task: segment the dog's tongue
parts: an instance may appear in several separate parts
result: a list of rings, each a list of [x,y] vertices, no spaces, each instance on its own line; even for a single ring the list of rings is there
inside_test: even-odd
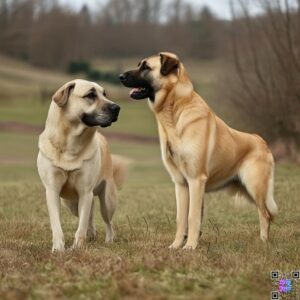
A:
[[[130,90],[129,94],[130,96],[134,93],[136,92],[140,92],[141,90],[141,88],[132,88],[134,89]]]

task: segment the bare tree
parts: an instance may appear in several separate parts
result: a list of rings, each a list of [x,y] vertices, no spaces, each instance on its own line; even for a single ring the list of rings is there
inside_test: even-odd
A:
[[[147,24],[150,23],[151,19],[151,11],[150,0],[138,0],[140,1],[136,1],[136,3],[138,6],[138,11],[137,20],[138,22]]]
[[[183,1],[181,0],[173,0],[169,5],[169,17],[168,15],[170,22],[171,22],[175,24],[179,24],[181,22],[182,18],[183,5]]]
[[[2,52],[5,48],[5,33],[7,29],[8,15],[8,7],[7,0],[1,0],[0,3],[0,50],[2,50]]]
[[[34,10],[34,0],[28,0],[24,1],[16,0],[10,1],[3,1],[1,10],[4,18],[1,23],[2,23],[1,30],[2,40],[1,47],[5,53],[9,53],[14,56],[21,57],[26,59],[28,56],[28,43],[31,32],[33,22]]]
[[[116,0],[109,0],[105,6],[104,7],[103,11],[102,16],[107,24],[132,23],[131,22],[133,21],[135,12],[134,5],[134,1],[136,0],[126,0],[122,1]]]
[[[198,17],[193,19],[195,20],[190,23],[191,28],[193,31],[193,37],[191,41],[191,47],[190,52],[192,55],[194,57],[202,59],[212,59],[216,57],[217,45],[217,30],[218,24],[216,18],[208,6],[204,6],[201,10]]]
[[[152,23],[157,24],[159,23],[161,18],[162,8],[164,4],[164,1],[162,0],[153,0],[152,7]]]
[[[296,8],[291,6],[289,0],[285,0],[283,6],[280,1],[260,0],[265,15],[254,17],[250,15],[248,6],[244,0],[238,0],[242,14],[238,18],[232,5],[232,10],[234,18],[232,25],[232,50],[237,77],[231,80],[233,88],[230,98],[251,122],[255,127],[274,147],[276,154],[289,157],[300,162],[300,65],[300,25],[299,2]]]
[[[197,17],[194,9],[191,3],[185,3],[182,12],[183,10],[183,21],[186,23],[195,21],[195,20]]]

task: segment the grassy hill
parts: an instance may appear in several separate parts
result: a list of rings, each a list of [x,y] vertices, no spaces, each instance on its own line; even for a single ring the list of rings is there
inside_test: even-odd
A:
[[[45,121],[52,93],[66,82],[74,78],[66,74],[37,68],[31,66],[23,62],[16,61],[6,57],[0,56],[0,121],[13,121],[22,122],[28,124],[43,125]],[[106,130],[116,132],[132,133],[151,136],[157,136],[157,131],[153,115],[148,108],[147,101],[134,101],[130,100],[128,94],[129,90],[120,85],[112,85],[105,82],[98,83],[104,86],[110,99],[120,104],[122,108],[118,122]],[[217,61],[207,62],[187,61],[186,66],[190,73],[196,88],[204,98],[210,100],[209,104],[219,112],[222,113],[222,105],[215,100],[215,85],[217,81],[219,68]],[[126,69],[135,68],[139,59],[130,59],[108,60],[98,59],[93,63],[96,68],[100,68],[104,70]],[[46,93],[46,98],[42,95]]]

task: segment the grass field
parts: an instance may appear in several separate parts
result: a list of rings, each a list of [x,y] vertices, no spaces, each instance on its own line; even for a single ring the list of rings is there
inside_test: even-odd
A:
[[[66,252],[62,254],[51,254],[51,234],[43,188],[36,172],[37,135],[29,132],[25,134],[18,133],[0,132],[0,299],[155,299],[250,300],[270,299],[270,293],[274,288],[270,279],[270,270],[289,272],[300,268],[300,207],[299,203],[300,185],[300,168],[290,165],[277,165],[275,177],[275,196],[280,212],[271,229],[271,238],[269,244],[263,244],[259,238],[258,216],[254,207],[247,204],[237,208],[233,199],[222,193],[207,194],[203,230],[198,249],[194,251],[169,251],[168,246],[173,240],[175,232],[175,204],[173,186],[161,163],[158,144],[143,144],[131,142],[111,142],[111,151],[133,159],[133,164],[123,189],[119,193],[118,207],[114,219],[117,238],[113,245],[104,245],[104,227],[100,215],[98,201],[96,207],[96,217],[98,236],[96,241],[88,243],[86,249]],[[123,99],[120,121],[108,130],[155,136],[156,130],[153,118],[145,103],[127,102]],[[18,121],[39,125],[43,124],[48,106],[28,99],[22,101],[16,94],[10,103],[1,102],[0,107],[0,120]],[[67,247],[71,246],[78,220],[62,208],[62,221]],[[37,79],[29,76],[31,82],[26,88],[38,87]],[[29,74],[39,74],[40,70],[31,69]],[[16,69],[12,60],[9,64],[14,73]],[[65,75],[57,74],[56,79],[66,79]],[[15,81],[11,79],[10,84],[21,89]],[[0,68],[0,86],[4,83]],[[289,299],[296,299],[295,294]]]

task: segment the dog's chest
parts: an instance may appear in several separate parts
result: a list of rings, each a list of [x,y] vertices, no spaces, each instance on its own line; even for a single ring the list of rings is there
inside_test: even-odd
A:
[[[78,179],[80,176],[80,171],[76,170],[74,171],[68,172],[68,177],[66,182],[62,188],[61,193],[61,197],[65,198],[66,199],[73,200],[78,198],[78,188],[80,188],[80,183],[78,180]]]
[[[188,159],[188,154],[187,156],[186,148],[183,144],[179,139],[175,139],[171,140],[172,139],[167,139],[165,143],[165,154],[168,159],[172,160],[175,165],[180,168],[185,165]]]
[[[168,124],[163,123],[158,120],[159,135],[160,139],[162,155],[163,160],[168,164],[169,162],[184,174],[189,173],[188,171],[193,163],[195,159],[194,150],[196,148],[196,144],[197,139],[186,138],[185,135],[180,134],[180,127],[172,125],[173,126],[168,126]]]
[[[177,147],[174,147],[174,143],[173,145],[168,139],[166,142],[165,149],[166,153],[164,154],[169,158],[173,160],[175,160],[179,159],[180,155],[179,156],[180,151],[178,151]]]

